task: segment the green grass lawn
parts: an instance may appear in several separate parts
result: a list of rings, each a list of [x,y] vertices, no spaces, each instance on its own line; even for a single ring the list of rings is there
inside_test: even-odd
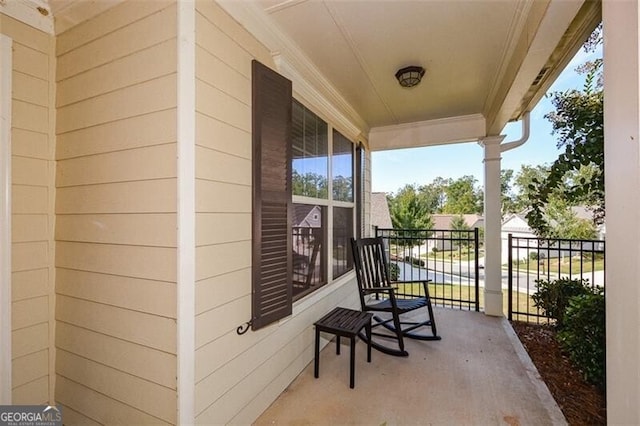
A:
[[[454,299],[475,300],[475,290],[472,286],[431,283],[429,287],[430,296],[434,299],[435,306],[451,306],[452,302],[445,300],[436,300],[439,299]],[[536,313],[537,311],[530,296],[525,293],[514,292],[514,311]],[[398,286],[398,293],[419,294],[424,294],[422,284],[402,284]],[[508,316],[508,291],[503,288],[503,303],[505,316]],[[483,309],[484,305],[484,293],[483,288],[480,288],[479,295],[480,308]],[[458,306],[454,301],[453,306]],[[468,304],[462,304],[463,308]]]

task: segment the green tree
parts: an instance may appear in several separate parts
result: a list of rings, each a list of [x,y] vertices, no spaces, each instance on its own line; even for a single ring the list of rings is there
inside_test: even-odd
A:
[[[446,201],[443,208],[443,213],[450,214],[463,214],[482,213],[483,209],[483,191],[476,186],[477,181],[473,176],[467,175],[451,182],[445,189],[446,197]]]
[[[564,199],[554,197],[549,200],[544,212],[545,220],[548,225],[548,229],[545,236],[551,238],[576,239],[596,239],[597,231],[593,221],[578,217]]]
[[[519,212],[516,201],[516,196],[513,190],[514,171],[511,169],[503,169],[500,176],[501,182],[502,213],[503,216],[509,213],[515,213]]]
[[[436,177],[431,183],[420,186],[418,190],[421,197],[423,197],[430,213],[434,214],[442,212],[446,199],[446,189],[452,181],[451,179],[445,179],[441,177]]]
[[[548,174],[549,168],[545,165],[532,166],[528,165],[522,165],[514,179],[514,185],[517,190],[514,201],[515,207],[514,205],[515,212],[521,212],[531,207],[531,201],[537,197],[535,184],[533,185],[535,181],[541,181],[545,179]]]
[[[326,176],[311,172],[301,174],[295,170],[293,170],[292,175],[293,194],[316,198],[327,199],[328,197],[328,188]]]
[[[570,204],[587,204],[593,209],[595,222],[600,223],[604,220],[605,207],[604,190],[604,162],[603,93],[600,75],[603,61],[599,59],[583,66],[582,69],[587,71],[586,81],[583,90],[570,90],[563,92],[556,92],[551,95],[555,111],[544,116],[552,123],[553,133],[559,137],[558,148],[564,147],[565,151],[552,165],[546,179],[533,181],[531,189],[537,193],[527,217],[530,226],[540,235],[547,235],[550,231],[550,224],[545,218],[545,209],[554,195],[560,191],[564,199]]]
[[[429,209],[425,201],[424,197],[420,197],[419,193],[415,185],[406,185],[398,191],[398,192],[389,198],[390,213],[393,226],[397,229],[429,229],[433,228],[433,221],[429,212]]]

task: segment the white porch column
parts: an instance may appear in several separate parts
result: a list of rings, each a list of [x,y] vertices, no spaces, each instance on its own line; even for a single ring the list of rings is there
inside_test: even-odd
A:
[[[493,316],[503,316],[502,274],[501,267],[501,183],[500,179],[501,159],[501,143],[505,135],[486,137],[479,141],[480,145],[484,147],[484,214],[485,218],[484,255],[484,296],[485,314]]]
[[[639,71],[640,52],[639,44],[640,30],[638,1],[603,0],[605,102],[604,109],[606,205],[606,289],[607,415],[609,424],[640,424],[640,194],[640,76]]]

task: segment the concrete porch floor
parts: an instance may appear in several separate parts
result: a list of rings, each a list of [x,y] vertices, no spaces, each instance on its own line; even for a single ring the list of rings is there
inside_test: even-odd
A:
[[[366,345],[360,340],[356,345],[355,389],[349,389],[349,344],[343,339],[341,355],[335,355],[335,341],[325,347],[320,356],[320,378],[313,379],[313,360],[295,380],[257,420],[256,425],[279,424],[295,425],[344,424],[389,425],[394,424],[445,425],[566,425],[565,419],[506,319],[486,316],[480,313],[440,308],[434,314],[442,341],[419,341],[407,339],[405,344],[410,355],[406,358],[394,357],[372,350],[372,363],[366,363]]]

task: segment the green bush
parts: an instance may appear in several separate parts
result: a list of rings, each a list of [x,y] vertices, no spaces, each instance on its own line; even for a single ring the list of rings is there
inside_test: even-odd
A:
[[[538,253],[536,252],[531,252],[529,256],[529,259],[532,260],[538,260]]]
[[[563,327],[564,317],[570,298],[574,296],[584,295],[591,292],[588,281],[581,279],[572,279],[564,277],[551,281],[541,280],[537,280],[537,290],[532,296],[534,306],[542,310],[543,314],[549,318],[556,320],[556,326],[560,329]]]
[[[395,263],[390,263],[389,266],[389,272],[391,281],[398,281],[400,272],[400,270],[399,266]]]
[[[570,357],[582,371],[588,381],[603,388],[606,382],[606,364],[605,311],[605,299],[602,287],[597,287],[588,293],[571,297],[564,318],[564,327],[558,334],[558,339],[562,347],[569,353]]]
[[[418,266],[424,267],[426,264],[424,260],[410,256],[405,256],[404,261],[412,264]]]

